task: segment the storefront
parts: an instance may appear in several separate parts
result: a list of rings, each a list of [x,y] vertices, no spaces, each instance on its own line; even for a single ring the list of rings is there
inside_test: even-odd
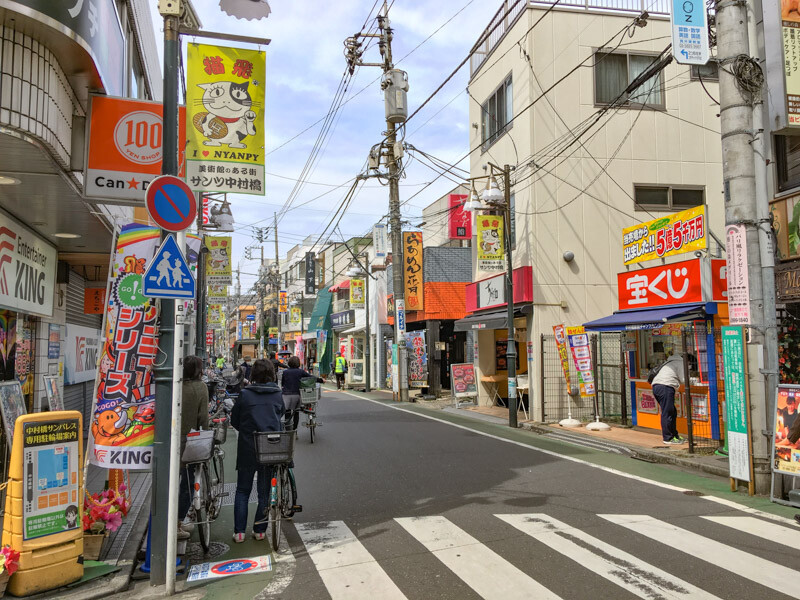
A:
[[[680,433],[688,434],[691,423],[693,437],[719,441],[724,437],[724,390],[721,354],[720,327],[728,324],[723,260],[694,259],[686,261],[618,274],[619,310],[609,316],[583,324],[588,332],[620,332],[624,346],[633,425],[656,430],[661,430],[659,408],[647,378],[650,369],[665,362],[672,354],[684,355],[689,376],[688,386],[682,385],[676,394],[675,402],[678,413],[677,428]]]
[[[366,342],[365,331],[365,313],[363,309],[348,311],[354,313],[354,325],[350,328],[343,331],[338,334],[339,341],[339,347],[344,348],[343,356],[345,357],[348,363],[348,371],[346,375],[345,382],[347,387],[365,387],[365,370],[366,366],[365,357],[365,346]]]
[[[355,324],[355,311],[351,309],[331,313],[331,326],[333,333],[333,347],[334,351],[331,360],[332,363],[337,352],[339,353],[350,363],[350,337],[347,331],[353,329]],[[346,383],[351,375],[349,367]],[[363,342],[361,348],[363,353]]]
[[[308,331],[302,336],[306,345],[305,350],[306,366],[312,370],[315,375],[321,376],[329,373],[333,355],[332,351],[331,310],[333,294],[326,289],[317,291],[317,297],[308,325]]]

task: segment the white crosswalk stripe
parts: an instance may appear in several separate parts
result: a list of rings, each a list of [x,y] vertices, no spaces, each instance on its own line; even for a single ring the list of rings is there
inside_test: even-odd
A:
[[[389,600],[405,600],[405,596],[347,526],[340,521],[321,523],[297,523],[296,528],[330,595],[333,600],[371,600],[378,598]]]
[[[800,598],[800,591],[789,583],[800,581],[800,572],[697,534],[693,532],[650,517],[646,515],[634,515],[604,514],[599,516],[611,522],[671,547],[774,590],[778,590],[794,598]]]
[[[755,517],[745,516],[704,516],[703,518],[716,523],[763,538],[772,542],[784,545],[794,549],[798,548],[800,539],[800,528],[793,529],[759,519]]]
[[[560,600],[558,596],[524,573],[473,537],[443,517],[439,516],[395,519],[402,527],[484,599],[509,600]]]
[[[682,599],[713,600],[717,597],[645,562],[586,533],[545,514],[500,514],[495,516],[581,565],[639,597],[649,600],[654,598],[665,599]]]

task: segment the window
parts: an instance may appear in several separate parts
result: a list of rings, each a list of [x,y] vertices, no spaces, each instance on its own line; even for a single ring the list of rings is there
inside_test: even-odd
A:
[[[719,64],[715,59],[711,59],[706,65],[691,65],[690,70],[690,77],[692,80],[715,81],[719,81]]]
[[[505,81],[499,86],[482,106],[482,142],[484,150],[509,129],[513,114],[512,105],[513,101],[512,80],[510,74]]]
[[[775,135],[775,146],[777,181],[778,191],[785,191],[796,187],[800,187],[800,136],[787,136]]]
[[[664,107],[663,82],[663,73],[659,73],[643,83],[625,97],[625,90],[632,81],[651,66],[657,59],[658,55],[651,55],[628,53],[613,53],[598,51],[595,53],[594,74],[595,96],[595,104],[602,105],[617,102],[625,104],[662,108]]]
[[[704,204],[704,188],[697,187],[648,186],[642,185],[634,185],[635,210],[642,210],[652,209],[659,210],[682,210]]]

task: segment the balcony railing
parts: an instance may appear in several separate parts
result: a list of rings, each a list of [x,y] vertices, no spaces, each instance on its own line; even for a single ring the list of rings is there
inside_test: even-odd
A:
[[[475,48],[470,58],[470,78],[474,75],[491,53],[528,7],[546,9],[553,3],[542,0],[504,0],[488,26],[482,33],[478,40],[483,39],[487,31],[491,31],[486,40]],[[555,8],[557,10],[583,10],[589,12],[638,14],[645,11],[652,15],[668,16],[670,12],[670,0],[561,0]]]

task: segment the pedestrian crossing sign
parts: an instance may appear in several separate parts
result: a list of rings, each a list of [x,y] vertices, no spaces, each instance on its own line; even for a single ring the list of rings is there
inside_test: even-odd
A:
[[[144,277],[144,294],[149,297],[158,298],[191,299],[195,297],[196,286],[194,278],[182,252],[179,248],[174,236],[168,235],[161,245],[146,271]]]

